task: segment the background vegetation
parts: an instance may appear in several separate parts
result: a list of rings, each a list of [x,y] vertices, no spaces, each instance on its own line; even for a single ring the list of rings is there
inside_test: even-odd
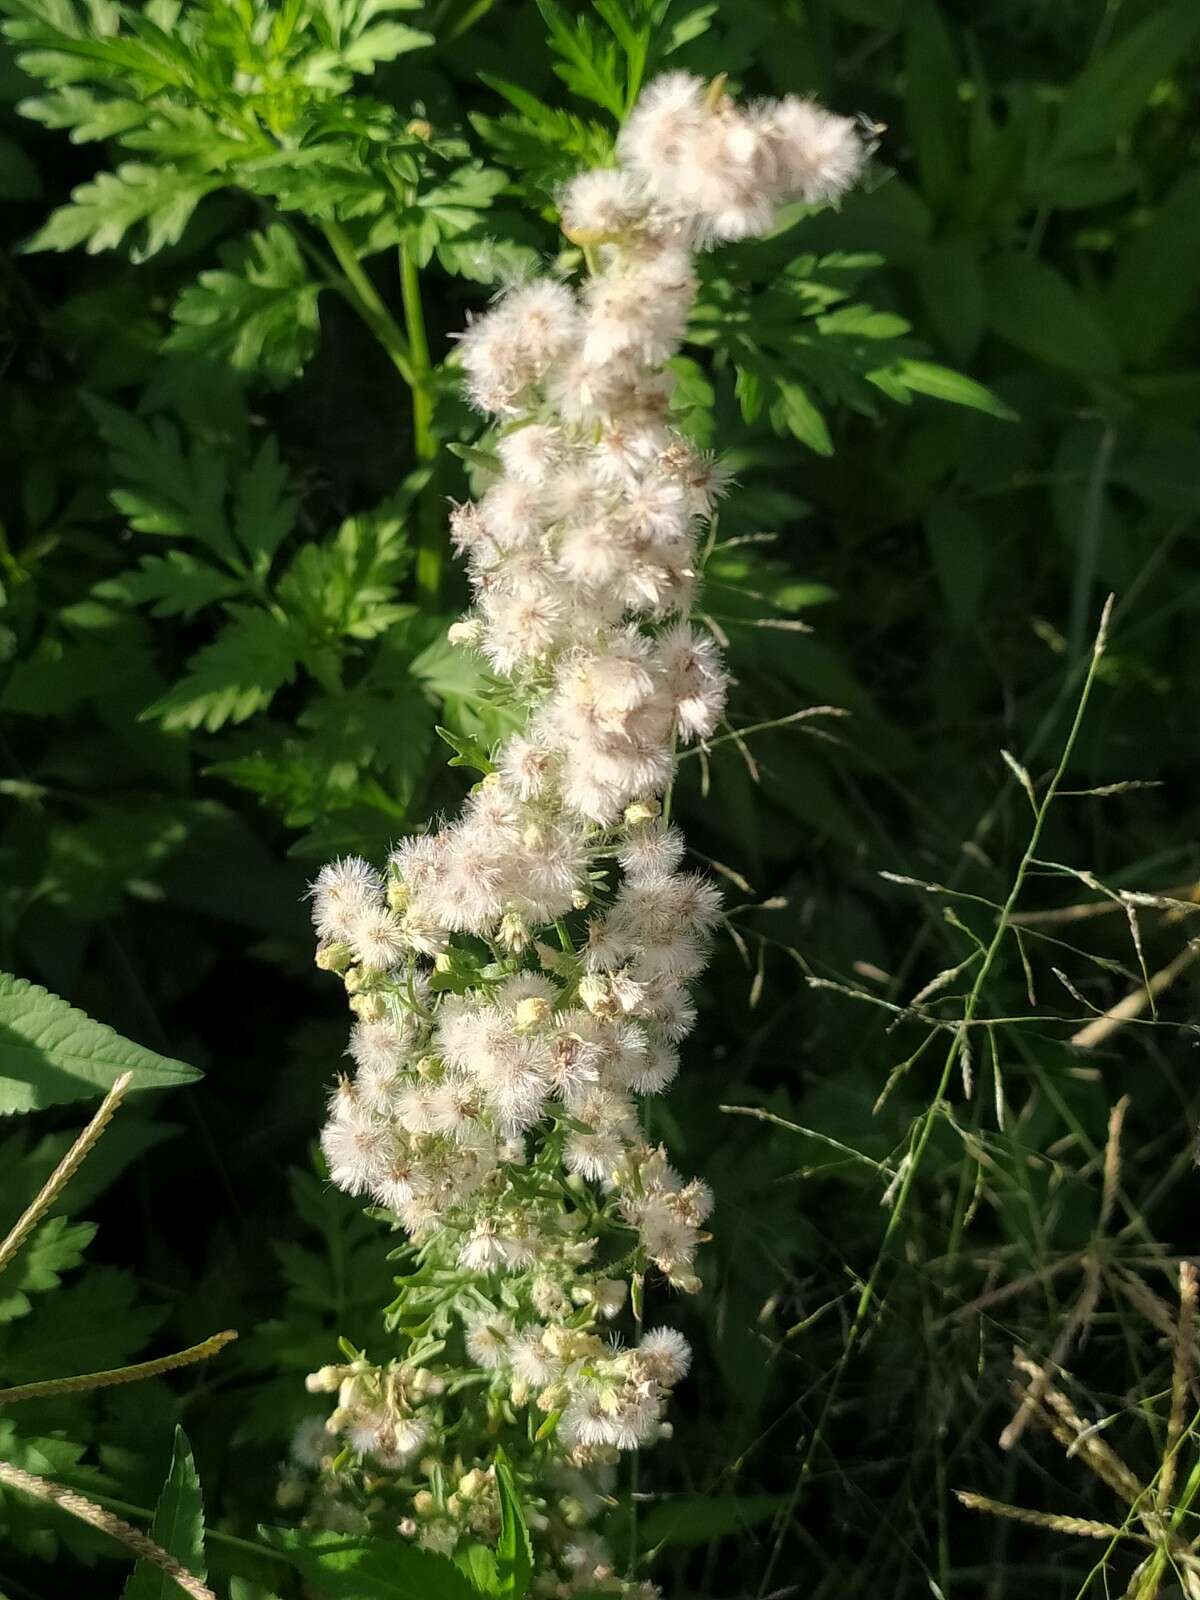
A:
[[[190,1378],[28,1403],[0,1419],[0,1457],[128,1507],[153,1507],[182,1421],[206,1486],[210,1572],[240,1600],[290,1593],[288,1572],[235,1544],[286,1513],[274,1499],[308,1370],[330,1359],[337,1334],[366,1344],[391,1279],[381,1230],[321,1182],[312,1140],[344,1042],[338,997],[312,969],[303,882],[333,852],[374,854],[460,792],[434,725],[484,742],[498,731],[485,688],[442,643],[460,583],[443,556],[444,500],[466,489],[477,425],[455,393],[450,336],[506,276],[558,251],[554,184],[604,155],[642,80],[665,64],[728,78],[738,93],[809,91],[878,125],[873,181],[838,213],[796,214],[775,238],[713,255],[676,395],[681,426],[727,449],[738,477],[705,597],[737,678],[729,735],[683,769],[688,836],[725,877],[733,912],[678,1091],[654,1111],[683,1168],[710,1176],[718,1197],[705,1294],[688,1311],[700,1358],[670,1444],[647,1460],[637,1536],[668,1596],[1065,1596],[1123,1592],[1144,1549],[983,1517],[954,1500],[959,1487],[1040,1512],[1123,1523],[1119,1500],[1033,1425],[997,1444],[1014,1414],[1012,1347],[1069,1369],[1062,1385],[1144,1484],[1162,1467],[1178,1260],[1194,1248],[1195,1003],[1189,913],[1200,874],[1194,819],[1200,587],[1199,12],[1192,0],[595,0],[435,0],[416,10],[371,0],[2,0],[0,151],[4,344],[0,492],[0,961],[153,1049],[203,1068],[204,1082],[126,1105],[25,1276],[0,1283],[0,1380],[10,1385],[113,1365],[238,1328],[240,1341]],[[15,1600],[122,1592],[112,1545],[10,1493],[2,1496],[0,1591]],[[71,1108],[4,1124],[0,1205],[15,1217],[79,1126]],[[1107,646],[1052,807],[1049,798],[1107,592],[1116,594]],[[1187,1539],[1194,1450],[1184,1439],[1177,1525]],[[1137,1015],[1080,1031],[1141,990]],[[840,711],[769,727],[811,705]]]

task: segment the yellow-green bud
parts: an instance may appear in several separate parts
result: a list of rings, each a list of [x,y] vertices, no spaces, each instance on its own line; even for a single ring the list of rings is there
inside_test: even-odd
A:
[[[661,814],[661,804],[656,800],[651,798],[635,802],[625,808],[624,821],[627,826],[634,827],[653,820]]]
[[[519,1031],[528,1031],[539,1026],[550,1018],[553,1013],[551,1002],[540,996],[529,996],[519,1002],[515,1011],[516,1026]]]
[[[315,963],[319,970],[344,973],[352,958],[352,953],[349,946],[341,942],[332,942],[318,947],[315,958]]]

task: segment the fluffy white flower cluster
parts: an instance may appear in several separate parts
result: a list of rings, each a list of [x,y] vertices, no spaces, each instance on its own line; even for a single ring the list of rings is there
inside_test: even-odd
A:
[[[683,72],[671,72],[652,81],[623,127],[618,146],[619,168],[588,173],[576,180],[565,198],[562,221],[570,237],[623,235],[651,212],[653,225],[662,230],[668,226],[698,244],[763,235],[773,227],[780,204],[797,198],[813,205],[833,202],[860,178],[869,152],[856,120],[829,113],[815,102],[794,96],[739,107],[715,85]]]
[[[382,873],[355,857],[325,867],[311,889],[321,965],[342,975],[356,1016],[349,1048],[355,1071],[335,1087],[322,1143],[333,1182],[386,1208],[409,1234],[416,1265],[395,1306],[402,1355],[380,1368],[361,1358],[314,1375],[311,1386],[340,1396],[327,1426],[374,1489],[390,1473],[398,1524],[435,1550],[486,1530],[498,1513],[491,1453],[507,1437],[544,1553],[535,1593],[561,1597],[599,1585],[633,1596],[598,1539],[580,1532],[598,1512],[618,1454],[663,1436],[665,1402],[690,1363],[687,1341],[669,1327],[641,1333],[640,1295],[648,1273],[690,1292],[711,1198],[703,1182],[686,1182],[642,1135],[637,1097],[662,1092],[678,1072],[678,1045],[696,1021],[688,987],[702,969],[721,905],[712,884],[683,867],[684,838],[661,814],[681,744],[710,737],[722,716],[727,680],[714,641],[689,623],[705,532],[725,483],[718,466],[670,428],[667,362],[678,349],[695,286],[693,252],[713,240],[763,232],[784,198],[829,199],[860,171],[864,151],[852,124],[795,99],[741,109],[686,74],[670,74],[649,87],[620,136],[620,167],[578,177],[561,197],[565,231],[586,249],[593,272],[579,291],[551,279],[513,288],[464,334],[459,351],[471,399],[495,419],[494,470],[478,501],[454,508],[451,534],[470,571],[475,606],[451,633],[507,681],[521,727],[495,749],[458,819],[399,845]],[[631,1284],[639,1338],[627,1347],[601,1333],[624,1309]]]

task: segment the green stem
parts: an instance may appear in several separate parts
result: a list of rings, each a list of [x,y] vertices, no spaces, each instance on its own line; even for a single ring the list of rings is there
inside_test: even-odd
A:
[[[207,1526],[205,1532],[205,1539],[284,1565],[290,1565],[287,1557],[272,1548]],[[132,1517],[148,1522],[153,1522],[154,1513],[151,1509],[98,1493],[89,1484],[86,1488],[87,1497],[103,1508],[121,1516]]]
[[[349,237],[339,221],[331,220],[321,224],[324,235],[337,260],[345,279],[349,299],[372,330],[409,387],[416,390],[417,382],[412,353],[404,334],[388,309],[359,261]]]
[[[435,400],[432,379],[433,372],[421,299],[419,271],[409,249],[401,244],[399,252],[401,287],[409,354],[412,367],[413,445],[418,466],[429,465],[430,471],[427,482],[423,485],[418,503],[418,538],[416,580],[418,595],[426,609],[437,610],[440,599],[445,542],[435,484],[434,464],[437,457],[437,442],[433,427]]]
[[[962,1020],[950,1044],[933,1100],[922,1115],[903,1178],[872,1269],[862,1288],[846,1341],[836,1366],[786,1511],[777,1524],[777,1534],[759,1592],[760,1598],[767,1593],[783,1543],[784,1532],[794,1513],[802,1490],[810,1474],[851,1356],[856,1349],[888,1255],[888,1248],[903,1219],[921,1162],[969,1029],[974,1020],[987,978],[1009,928],[1011,917],[1034,859],[1049,810],[1061,785],[1074,750],[1106,642],[1113,597],[1106,604],[1075,714],[1054,774],[1035,815],[1031,833],[973,985],[965,1001]]]

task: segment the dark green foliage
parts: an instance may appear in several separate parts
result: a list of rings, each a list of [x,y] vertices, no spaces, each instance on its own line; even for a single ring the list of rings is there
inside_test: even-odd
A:
[[[1074,1399],[1146,1481],[1162,1456],[1174,1261],[1194,1248],[1194,970],[1186,962],[1194,895],[1200,406],[1200,188],[1195,173],[1200,15],[1192,1],[726,0],[445,0],[435,3],[0,0],[9,35],[0,78],[5,368],[0,495],[0,928],[3,964],[136,1040],[147,1079],[197,1061],[204,1083],[133,1100],[0,1281],[0,1382],[13,1384],[123,1363],[237,1326],[242,1338],[215,1364],[134,1388],[29,1402],[0,1417],[0,1458],[163,1520],[196,1552],[202,1516],[182,1418],[205,1482],[209,1581],[230,1597],[520,1594],[523,1539],[511,1504],[500,1546],[443,1563],[403,1547],[290,1529],[274,1497],[292,1433],[315,1409],[302,1380],[346,1339],[375,1348],[396,1269],[377,1224],[320,1180],[310,1147],[345,1038],[310,970],[303,880],[332,853],[381,853],[474,782],[502,725],[485,677],[443,641],[462,594],[444,553],[445,505],[485,462],[453,379],[450,337],[503,280],[557,257],[556,184],[609,158],[621,117],[657,70],[727,73],[736,93],[815,93],[879,129],[872,181],[839,212],[792,213],[772,238],[712,255],[674,396],[677,422],[736,472],[703,596],[736,675],[730,731],[684,762],[677,798],[693,846],[723,874],[731,918],[678,1089],[652,1109],[655,1130],[718,1194],[703,1297],[670,1308],[699,1354],[667,1442],[642,1461],[636,1527],[621,1483],[613,1548],[651,1554],[666,1596],[1050,1600],[1124,1592],[1138,1556],[1087,1543],[960,1510],[958,1486],[1037,1510],[1121,1521],[1111,1496],[1033,1427],[1002,1453],[1014,1343],[1075,1373]],[[1029,835],[1029,802],[1006,748],[1045,796],[1108,591],[1119,600],[1085,724],[1016,911],[1043,914],[1004,938],[980,998],[983,1027],[939,1094],[944,1039],[927,1022],[959,1016]],[[0,1505],[0,1593],[119,1596],[130,1565],[82,1524],[6,1493]],[[88,1047],[87,1085],[60,1063],[3,1108],[47,1107],[0,1142],[6,1226],[49,1174],[94,1095],[118,1067]],[[1085,1049],[1078,1030],[1163,971],[1156,1010]],[[1109,1113],[1130,1094],[1111,1214],[1100,1198]],[[1089,1252],[1101,1289],[1068,1338]],[[1126,887],[1160,897],[1131,908],[1106,897]],[[928,1133],[902,1205],[903,1160]]]

